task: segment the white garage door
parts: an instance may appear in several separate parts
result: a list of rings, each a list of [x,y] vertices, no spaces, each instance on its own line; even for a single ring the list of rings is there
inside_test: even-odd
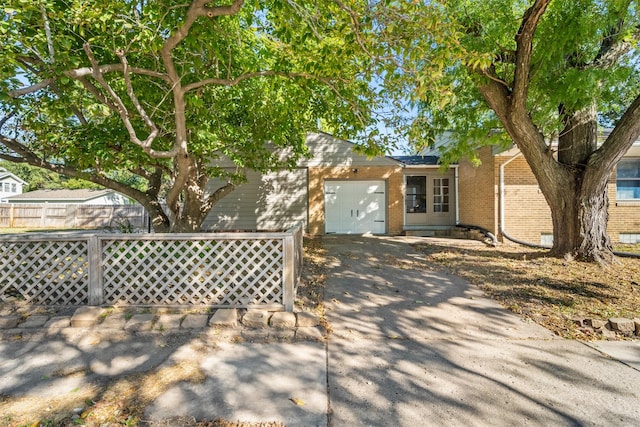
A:
[[[343,234],[362,234],[367,233],[384,234],[386,230],[386,208],[385,181],[326,181],[324,186],[325,202],[325,232]]]

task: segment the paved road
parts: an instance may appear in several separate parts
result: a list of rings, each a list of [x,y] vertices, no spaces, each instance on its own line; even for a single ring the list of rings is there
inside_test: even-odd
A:
[[[374,237],[326,237],[325,242],[329,255],[329,273],[326,294],[328,318],[334,331],[327,343],[313,342],[232,343],[232,334],[260,337],[249,331],[206,331],[174,334],[114,334],[78,330],[52,337],[38,335],[17,341],[5,336],[0,341],[0,396],[31,397],[48,403],[61,396],[84,396],[97,386],[122,376],[188,362],[197,364],[204,377],[196,381],[181,381],[171,386],[146,410],[146,420],[189,415],[201,419],[225,418],[230,420],[259,421],[279,420],[290,426],[327,426],[554,425],[640,426],[640,348],[637,343],[606,343],[588,344],[556,338],[544,328],[525,322],[482,295],[480,291],[453,276],[413,267],[423,258],[411,248],[412,238]],[[6,415],[4,403],[0,403],[0,414]]]

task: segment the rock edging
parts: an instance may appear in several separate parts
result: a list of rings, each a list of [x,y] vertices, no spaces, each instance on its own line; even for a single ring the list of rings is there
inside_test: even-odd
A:
[[[94,332],[153,333],[170,333],[211,332],[211,335],[224,337],[231,342],[252,341],[264,341],[269,339],[286,340],[324,340],[326,331],[320,326],[320,319],[314,312],[276,312],[254,309],[218,309],[213,312],[183,312],[159,308],[154,310],[133,308],[119,309],[89,306],[76,308],[72,313],[57,313],[51,310],[46,313],[4,310],[0,315],[0,341],[3,335],[14,337],[18,336],[45,335],[49,336],[65,334],[74,330],[87,329]]]
[[[619,337],[624,337],[629,338],[635,335],[640,337],[640,318],[629,319],[627,318],[610,318],[606,320],[591,318],[572,318],[573,322],[577,324],[580,331],[588,335],[598,335],[606,339],[615,339]]]

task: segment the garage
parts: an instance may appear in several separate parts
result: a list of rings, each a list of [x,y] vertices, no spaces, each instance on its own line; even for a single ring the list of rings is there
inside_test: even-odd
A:
[[[382,234],[386,233],[386,186],[384,180],[369,180],[365,181],[325,181],[324,186],[325,226],[325,234],[363,234],[367,233]]]
[[[239,186],[232,192],[217,203],[209,214],[203,225],[204,230],[285,230],[299,223],[307,224],[308,212],[308,180],[306,167],[296,169],[275,171],[264,174],[251,170],[246,173],[247,181]],[[211,179],[208,190],[212,192],[224,184],[219,180]]]

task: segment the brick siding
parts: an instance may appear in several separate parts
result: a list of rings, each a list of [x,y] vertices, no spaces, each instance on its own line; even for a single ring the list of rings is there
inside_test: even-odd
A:
[[[492,154],[491,147],[485,147],[478,151],[479,158],[482,163],[480,167],[476,167],[466,160],[462,160],[459,164],[458,184],[459,190],[459,215],[460,223],[482,227],[497,235],[498,229],[498,200],[499,196],[496,177],[494,175],[494,166],[495,160]]]
[[[510,162],[504,169],[505,219],[504,229],[512,237],[534,243],[540,243],[541,235],[553,233],[550,209],[540,190],[534,175],[523,157],[518,157]],[[483,165],[476,168],[468,161],[460,161],[459,178],[460,223],[484,227],[499,237],[500,165],[509,160],[511,156],[493,156],[491,147],[484,147],[477,152]],[[640,202],[616,201],[616,180],[614,172],[609,180],[608,190],[609,204],[609,213],[608,232],[613,242],[618,242],[620,233],[640,234]]]

